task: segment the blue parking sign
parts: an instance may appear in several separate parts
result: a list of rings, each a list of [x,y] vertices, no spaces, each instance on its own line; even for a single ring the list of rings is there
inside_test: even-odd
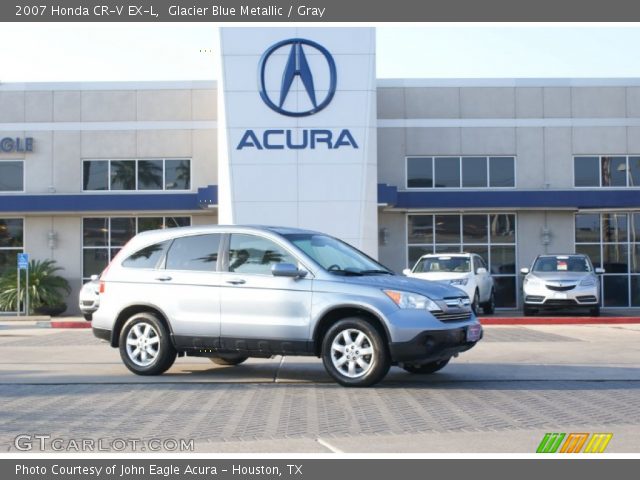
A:
[[[18,269],[22,270],[26,270],[28,269],[29,259],[29,255],[26,253],[19,253],[17,256],[17,265]]]

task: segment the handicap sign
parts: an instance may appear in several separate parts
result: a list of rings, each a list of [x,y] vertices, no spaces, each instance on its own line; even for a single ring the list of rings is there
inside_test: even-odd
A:
[[[18,269],[22,270],[26,270],[28,269],[29,259],[29,254],[25,253],[19,253],[17,256],[17,265]]]

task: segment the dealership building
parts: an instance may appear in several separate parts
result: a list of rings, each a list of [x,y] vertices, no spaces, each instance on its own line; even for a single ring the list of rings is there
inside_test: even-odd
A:
[[[68,301],[70,313],[77,312],[75,297],[83,282],[100,271],[135,233],[156,228],[222,223],[276,224],[325,231],[348,241],[398,272],[426,253],[473,252],[483,256],[495,280],[498,307],[515,308],[522,304],[520,270],[541,253],[585,253],[607,272],[602,277],[603,307],[639,307],[640,299],[640,79],[375,79],[375,28],[225,28],[221,30],[221,60],[216,82],[33,83],[0,85],[0,276],[15,268],[17,253],[28,253],[31,259],[55,259],[74,290]]]

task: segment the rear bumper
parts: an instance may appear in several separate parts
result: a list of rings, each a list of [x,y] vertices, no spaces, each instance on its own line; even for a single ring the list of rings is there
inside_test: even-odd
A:
[[[425,362],[448,358],[456,354],[471,349],[478,341],[470,342],[466,341],[467,327],[461,327],[455,329],[426,331],[422,332],[409,341],[405,342],[393,342],[389,344],[391,357],[393,363],[416,361]]]

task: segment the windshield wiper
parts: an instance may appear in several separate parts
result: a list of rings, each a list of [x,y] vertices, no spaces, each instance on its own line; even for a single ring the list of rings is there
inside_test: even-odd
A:
[[[331,273],[338,274],[346,276],[362,276],[363,274],[361,271],[357,270],[352,270],[347,269],[343,270],[329,270]]]
[[[369,270],[363,270],[359,272],[364,275],[373,274],[381,274],[394,275],[394,273],[390,271],[386,270],[378,269],[373,269]]]

